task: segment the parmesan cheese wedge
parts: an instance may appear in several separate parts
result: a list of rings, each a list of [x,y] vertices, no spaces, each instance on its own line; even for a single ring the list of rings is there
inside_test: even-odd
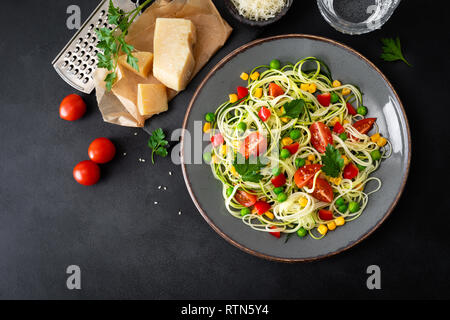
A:
[[[127,63],[127,55],[123,55],[119,57],[118,61],[121,65],[135,73],[140,76],[144,78],[147,78],[150,71],[151,71],[153,64],[153,54],[150,52],[135,52],[131,54],[138,59],[138,63],[139,71],[138,71],[132,67],[132,66]]]
[[[185,89],[192,75],[195,65],[195,60],[193,54],[193,47],[196,41],[196,30],[194,25],[190,20],[173,18],[158,18],[156,21],[154,36],[154,58],[153,75],[162,83],[173,90],[180,91]]]
[[[140,114],[146,119],[150,118],[154,115],[168,110],[168,101],[166,89],[165,85],[159,84],[138,84],[138,109]]]

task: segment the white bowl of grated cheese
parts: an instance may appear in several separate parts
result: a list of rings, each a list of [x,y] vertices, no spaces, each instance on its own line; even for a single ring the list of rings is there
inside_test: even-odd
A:
[[[225,0],[225,3],[231,14],[240,22],[253,26],[263,27],[275,22],[282,18],[292,6],[293,0]]]

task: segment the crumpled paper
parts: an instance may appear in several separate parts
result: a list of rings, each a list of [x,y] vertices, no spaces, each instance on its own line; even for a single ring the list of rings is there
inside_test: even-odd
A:
[[[125,41],[134,46],[137,51],[144,51],[153,52],[153,38],[156,19],[160,17],[190,19],[194,24],[197,31],[197,41],[193,50],[196,63],[192,78],[200,71],[209,60],[225,43],[233,30],[222,18],[211,0],[156,0],[130,27]],[[141,83],[161,83],[151,75],[145,79],[124,68],[119,68],[118,79],[111,92],[107,91],[103,80],[108,72],[104,69],[97,69],[94,75],[97,101],[105,122],[131,127],[144,127],[145,119],[139,113],[137,106],[137,85]],[[168,89],[168,96],[169,100],[176,96],[176,91]]]

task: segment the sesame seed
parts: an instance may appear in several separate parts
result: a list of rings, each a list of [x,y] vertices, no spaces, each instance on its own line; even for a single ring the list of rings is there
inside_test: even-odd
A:
[[[170,170],[169,173],[170,177],[172,174],[172,172]]]
[[[136,132],[133,134],[136,136],[139,134]]]
[[[182,211],[179,211],[178,214],[181,215],[182,213]]]
[[[156,205],[159,203],[156,201],[153,203]]]
[[[162,188],[165,190],[167,190],[167,187]]]
[[[163,186],[158,186],[158,189],[161,189],[162,187]]]
[[[123,153],[123,156],[126,156],[127,154],[128,153]]]

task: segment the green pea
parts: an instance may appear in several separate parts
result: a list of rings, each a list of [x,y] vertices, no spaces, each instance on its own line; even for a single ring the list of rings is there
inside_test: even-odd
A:
[[[277,59],[273,59],[270,63],[270,69],[274,69],[279,70],[281,67],[281,62]]]
[[[379,150],[375,150],[370,153],[373,160],[376,161],[381,159],[381,154]]]
[[[284,188],[282,187],[278,187],[273,189],[274,193],[278,195],[279,194],[283,192],[284,190]]]
[[[238,131],[245,132],[247,128],[247,124],[243,122],[240,122],[237,127]]]
[[[203,155],[203,159],[205,162],[206,163],[210,163],[212,159],[212,156],[210,152],[205,152]]]
[[[346,212],[348,208],[348,204],[344,204],[340,206],[339,205],[338,209],[341,213],[345,213]]]
[[[215,114],[213,113],[207,113],[205,116],[205,120],[208,122],[214,122],[215,120]]]
[[[276,167],[272,169],[272,172],[273,176],[277,176],[281,174],[281,169],[278,167]]]
[[[345,199],[341,197],[342,198],[338,198],[335,203],[338,207],[346,204]]]
[[[305,159],[303,158],[298,158],[295,160],[295,164],[296,168],[299,168],[305,165],[306,163]]]
[[[367,115],[368,111],[368,110],[365,106],[361,106],[357,108],[357,113],[363,116]]]
[[[350,202],[349,206],[349,210],[351,213],[355,213],[359,211],[360,210],[360,206],[358,202],[351,201],[353,202]]]
[[[248,208],[242,208],[240,212],[241,216],[245,216],[251,213],[250,209]]]
[[[339,138],[344,141],[345,141],[349,138],[348,137],[346,133],[341,133],[340,135],[339,133]]]
[[[290,138],[294,140],[298,139],[299,137],[300,139],[301,134],[300,130],[294,129],[296,130],[292,130],[289,135],[290,135]]]
[[[281,151],[280,156],[282,159],[286,159],[291,156],[290,152],[288,151],[290,150],[284,149],[282,150]]]
[[[283,202],[287,200],[287,195],[283,192],[281,193],[279,193],[277,197],[278,202]]]
[[[331,95],[331,103],[333,103],[333,104],[339,101],[339,97],[336,93],[332,92]]]
[[[234,189],[233,187],[229,187],[226,191],[226,194],[229,198],[232,194]]]
[[[307,234],[307,230],[302,227],[297,231],[297,235],[300,237],[305,237]]]
[[[367,168],[359,164],[356,164],[356,165],[360,172],[361,171],[362,171],[366,169]]]

